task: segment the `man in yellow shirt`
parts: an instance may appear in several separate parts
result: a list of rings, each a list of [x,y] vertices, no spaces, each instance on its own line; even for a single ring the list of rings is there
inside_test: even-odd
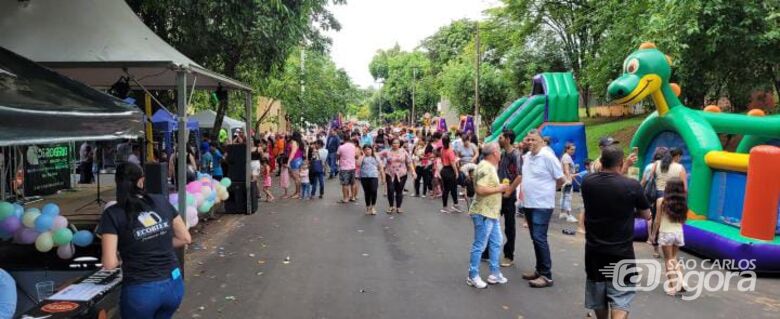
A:
[[[508,280],[500,273],[499,262],[501,245],[503,240],[499,218],[500,214],[502,193],[511,186],[500,182],[497,172],[497,166],[500,160],[501,152],[498,143],[486,143],[482,149],[483,159],[478,165],[474,174],[474,178],[476,197],[469,210],[474,226],[474,239],[470,254],[470,264],[467,285],[477,288],[486,288],[488,283],[493,284],[505,284]],[[489,242],[490,270],[491,274],[487,277],[487,283],[480,278],[479,271],[479,265],[482,253]]]

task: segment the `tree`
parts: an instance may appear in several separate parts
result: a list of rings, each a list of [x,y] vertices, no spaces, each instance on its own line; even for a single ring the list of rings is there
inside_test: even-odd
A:
[[[475,102],[474,97],[474,83],[475,67],[471,59],[460,59],[451,62],[444,68],[441,74],[442,94],[463,114],[473,114]],[[490,124],[509,100],[509,83],[504,72],[489,64],[480,64],[480,83],[479,87],[480,105],[479,112],[483,122]]]
[[[381,97],[377,102],[382,109],[383,114],[390,114],[397,110],[405,110],[412,111],[413,97],[417,115],[433,110],[439,98],[435,85],[436,81],[432,73],[431,62],[423,52],[419,51],[405,52],[397,46],[388,50],[380,50],[376,53],[369,66],[369,70],[375,79],[385,81],[379,93]]]
[[[466,46],[473,41],[476,31],[476,22],[468,19],[460,19],[440,28],[437,32],[423,40],[419,47],[426,52],[431,64],[433,73],[438,74],[448,62],[458,57]]]
[[[305,41],[312,47],[324,52],[330,41],[322,34],[323,30],[340,29],[339,23],[326,8],[328,3],[343,4],[346,0],[305,0],[289,1],[277,0],[259,1],[231,0],[209,1],[161,0],[127,0],[128,4],[145,23],[149,27],[164,40],[201,65],[230,77],[248,82],[244,70],[257,75],[253,78],[262,78],[271,74],[274,69],[282,65],[293,49]],[[228,102],[222,100],[218,108],[214,127],[221,127],[222,119],[228,108]]]

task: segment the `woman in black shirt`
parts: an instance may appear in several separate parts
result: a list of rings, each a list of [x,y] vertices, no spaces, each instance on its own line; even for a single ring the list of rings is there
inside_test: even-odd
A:
[[[191,238],[184,222],[173,207],[164,196],[145,193],[142,187],[144,182],[143,171],[138,165],[127,163],[123,171],[122,187],[127,190],[127,195],[120,198],[118,203],[107,208],[102,215],[98,232],[102,235],[102,264],[105,269],[113,269],[120,266],[118,253],[122,261],[123,282],[120,300],[121,317],[126,319],[141,318],[171,318],[181,303],[184,292],[183,280],[174,248],[183,246],[191,242]]]

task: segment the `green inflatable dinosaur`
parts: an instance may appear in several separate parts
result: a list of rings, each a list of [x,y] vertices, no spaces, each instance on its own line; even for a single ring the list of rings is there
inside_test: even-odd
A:
[[[780,116],[752,116],[695,110],[684,106],[677,97],[679,93],[679,86],[669,82],[672,59],[660,51],[651,43],[643,43],[638,50],[629,55],[623,63],[623,74],[608,86],[608,96],[618,104],[634,104],[650,96],[657,109],[640,126],[633,139],[630,146],[640,148],[638,163],[643,167],[653,155],[654,150],[648,149],[654,138],[665,132],[673,132],[680,136],[688,150],[691,161],[689,176],[689,207],[693,214],[692,219],[705,219],[708,210],[713,168],[747,171],[748,155],[738,153],[748,153],[752,147],[780,137]],[[724,152],[717,133],[739,134],[744,136],[736,153]]]

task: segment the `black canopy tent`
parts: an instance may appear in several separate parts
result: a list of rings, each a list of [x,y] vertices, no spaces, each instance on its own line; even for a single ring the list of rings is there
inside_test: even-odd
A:
[[[0,32],[0,45],[69,77],[94,87],[108,88],[124,75],[129,78],[132,89],[176,89],[179,127],[186,127],[188,90],[225,88],[245,92],[245,115],[247,127],[251,127],[252,88],[247,85],[204,68],[179,52],[160,38],[143,23],[123,0],[30,0],[26,1],[0,1],[0,29],[8,31]],[[178,185],[186,184],[186,152],[178,152]],[[251,181],[249,165],[251,144],[246,142],[246,198],[251,198]],[[185,188],[179,187],[179,212],[184,215],[186,210]],[[187,141],[187,130],[179,130],[177,140]],[[251,201],[247,201],[246,212],[252,212]]]
[[[100,92],[39,65],[3,48],[0,48],[0,146],[39,144],[92,140],[105,140],[136,137],[142,134],[142,114],[137,108],[109,95]]]

